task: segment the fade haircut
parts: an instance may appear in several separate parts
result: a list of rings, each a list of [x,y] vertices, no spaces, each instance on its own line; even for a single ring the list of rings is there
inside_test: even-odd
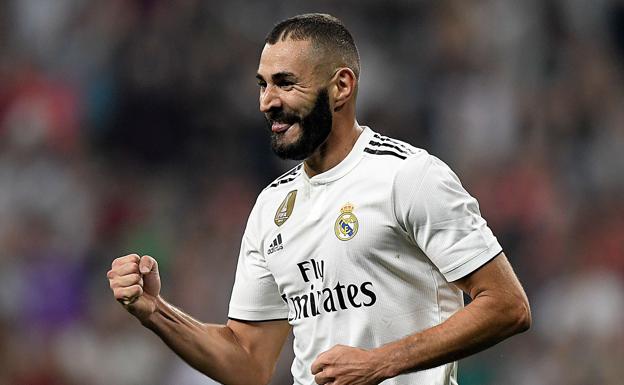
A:
[[[265,43],[271,45],[289,39],[300,41],[305,40],[310,40],[315,48],[323,50],[326,55],[335,57],[340,62],[336,64],[350,68],[358,79],[360,72],[360,63],[359,54],[353,38],[351,34],[339,19],[327,14],[313,13],[295,16],[280,22],[270,32],[265,39]]]

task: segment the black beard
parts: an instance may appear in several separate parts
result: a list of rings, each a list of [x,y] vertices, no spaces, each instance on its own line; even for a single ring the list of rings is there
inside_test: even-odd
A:
[[[333,121],[329,101],[328,93],[326,89],[321,89],[316,98],[313,109],[305,116],[302,118],[293,114],[286,113],[283,109],[269,112],[267,118],[267,122],[270,130],[273,121],[291,124],[299,123],[301,133],[299,138],[294,142],[290,144],[279,143],[283,133],[271,133],[271,147],[275,154],[282,159],[299,160],[304,160],[310,156],[325,142],[331,131]]]

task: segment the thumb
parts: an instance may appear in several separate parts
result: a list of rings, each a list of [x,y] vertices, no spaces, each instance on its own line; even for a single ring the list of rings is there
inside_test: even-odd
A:
[[[142,275],[148,274],[152,272],[158,273],[158,266],[157,261],[153,258],[147,255],[145,255],[141,257],[139,265],[139,269]]]
[[[143,288],[144,292],[150,295],[157,296],[160,291],[160,280],[157,261],[153,258],[146,255],[142,256],[139,264],[139,268],[141,273],[143,277]]]

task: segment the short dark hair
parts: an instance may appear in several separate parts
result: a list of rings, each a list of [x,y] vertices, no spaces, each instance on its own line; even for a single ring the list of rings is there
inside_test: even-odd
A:
[[[342,62],[340,64],[350,68],[359,79],[360,63],[359,54],[353,38],[351,34],[340,20],[333,16],[327,14],[315,13],[309,13],[295,16],[280,22],[272,29],[265,39],[265,43],[272,45],[278,42],[279,40],[284,41],[289,38],[295,40],[311,40],[315,46],[339,57]]]

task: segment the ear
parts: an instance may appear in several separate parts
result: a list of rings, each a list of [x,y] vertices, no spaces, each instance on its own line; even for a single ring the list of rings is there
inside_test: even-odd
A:
[[[332,94],[334,102],[334,111],[338,111],[343,108],[345,104],[355,97],[357,83],[357,79],[353,71],[349,68],[344,67],[337,70],[334,76],[333,81]]]

